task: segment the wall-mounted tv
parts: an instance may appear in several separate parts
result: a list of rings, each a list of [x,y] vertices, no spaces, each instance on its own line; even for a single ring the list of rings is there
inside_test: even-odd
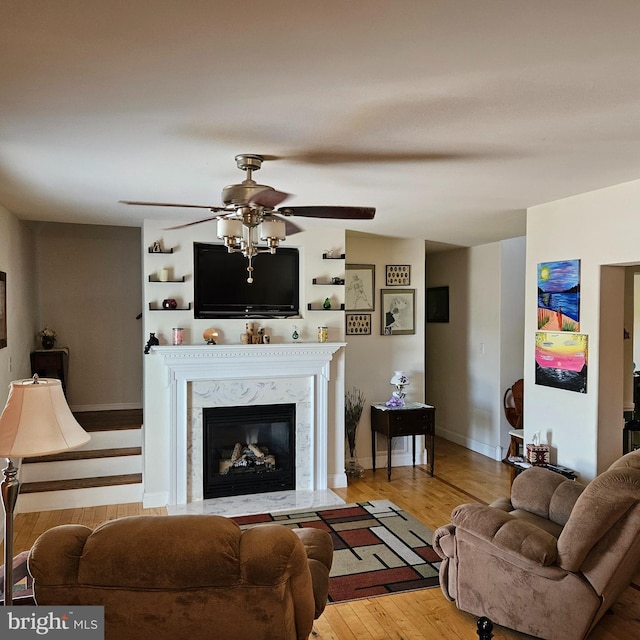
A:
[[[248,284],[247,259],[238,253],[229,253],[224,245],[216,244],[194,243],[194,318],[262,318],[291,317],[299,314],[299,251],[294,248],[279,248],[275,254],[266,253],[257,255],[254,259],[253,283]]]

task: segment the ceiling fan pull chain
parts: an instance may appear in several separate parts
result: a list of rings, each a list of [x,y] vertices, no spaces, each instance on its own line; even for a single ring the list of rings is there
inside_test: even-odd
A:
[[[253,274],[254,268],[252,264],[253,255],[247,255],[248,264],[247,268],[248,274],[247,281],[249,284],[253,283]]]

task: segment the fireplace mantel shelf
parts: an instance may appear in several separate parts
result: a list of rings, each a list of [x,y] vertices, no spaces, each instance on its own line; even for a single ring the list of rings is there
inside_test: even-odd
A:
[[[310,356],[316,356],[320,354],[332,354],[347,344],[343,342],[328,342],[324,343],[312,342],[295,343],[244,345],[239,344],[221,345],[214,345],[202,344],[171,346],[152,346],[151,351],[167,358],[195,358],[204,357],[208,358],[251,357],[272,357],[310,354]]]

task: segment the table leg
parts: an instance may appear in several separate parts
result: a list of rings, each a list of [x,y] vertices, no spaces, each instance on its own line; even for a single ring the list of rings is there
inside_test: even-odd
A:
[[[372,464],[373,472],[377,471],[376,470],[376,432],[372,430],[371,436],[372,442]]]
[[[430,474],[432,478],[434,475],[435,447],[435,435],[433,434],[429,436],[430,444],[429,452]]]
[[[387,440],[387,469],[388,481],[390,481],[391,477],[391,452],[392,438],[389,436]]]
[[[416,438],[415,434],[413,435],[412,436],[412,459],[413,467],[415,467],[416,446]]]

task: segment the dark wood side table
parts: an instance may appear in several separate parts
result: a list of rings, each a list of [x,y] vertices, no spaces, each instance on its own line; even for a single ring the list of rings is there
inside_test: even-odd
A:
[[[381,433],[387,437],[387,470],[388,482],[391,477],[391,446],[393,437],[406,436],[411,435],[413,447],[413,464],[415,468],[415,435],[424,435],[430,469],[430,475],[434,476],[435,428],[435,407],[421,403],[407,402],[403,407],[388,407],[383,403],[376,403],[371,405],[371,423],[372,445],[373,471],[376,471],[376,433]]]
[[[68,363],[69,351],[66,347],[56,349],[38,349],[30,353],[32,375],[36,373],[39,377],[48,378],[55,378],[60,380],[62,385],[63,390],[66,394],[66,386],[68,374]]]

